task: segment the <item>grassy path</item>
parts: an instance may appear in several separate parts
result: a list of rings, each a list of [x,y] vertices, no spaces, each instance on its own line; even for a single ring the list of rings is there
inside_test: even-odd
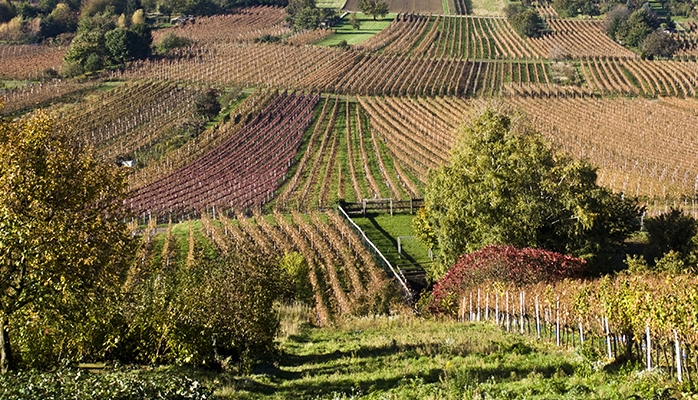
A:
[[[564,350],[520,336],[507,334],[488,324],[469,324],[418,319],[413,317],[355,319],[344,323],[343,327],[321,329],[302,327],[281,344],[282,355],[278,365],[259,368],[249,377],[232,379],[217,389],[218,398],[255,399],[482,399],[534,399],[631,398],[636,395],[643,398],[656,393],[663,380],[659,375],[645,375],[621,368],[596,368],[592,362],[569,350]]]

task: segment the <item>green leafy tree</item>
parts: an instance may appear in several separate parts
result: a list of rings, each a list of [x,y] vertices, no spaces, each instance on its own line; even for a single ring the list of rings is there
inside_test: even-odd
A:
[[[671,209],[671,210],[656,217],[646,219],[644,225],[646,231],[648,236],[650,252],[650,258],[660,257],[668,252],[673,251],[677,253],[685,259],[692,252],[696,250],[695,238],[698,233],[698,222],[693,217],[685,215],[678,209]]]
[[[195,109],[197,114],[207,119],[213,118],[219,114],[221,107],[218,98],[220,93],[215,89],[209,88],[198,95],[195,101]]]
[[[64,3],[59,3],[48,16],[41,21],[41,33],[43,37],[54,37],[67,32],[74,32],[77,28],[78,18],[76,13],[72,11],[68,5]]]
[[[389,13],[389,7],[387,2],[378,0],[360,0],[359,4],[359,8],[364,14],[373,16],[374,21],[377,16],[382,18]]]
[[[174,32],[170,32],[163,36],[159,43],[156,43],[156,47],[160,53],[166,53],[170,50],[176,48],[189,46],[192,42],[191,39],[181,36],[177,36]]]
[[[283,296],[286,301],[300,301],[308,303],[312,302],[313,290],[308,277],[309,267],[303,255],[297,252],[291,252],[284,255],[280,260],[281,280]]]
[[[615,38],[627,46],[635,47],[639,47],[648,35],[661,26],[655,16],[650,13],[647,9],[642,8],[633,12],[624,23],[620,24],[616,30],[615,34]]]
[[[668,58],[672,56],[678,47],[676,42],[673,37],[662,30],[658,29],[649,34],[644,40],[641,45],[642,54],[649,59],[653,59],[656,57],[661,57]]]
[[[132,46],[133,36],[128,29],[122,28],[121,27],[110,31],[105,34],[105,45],[109,52],[111,57],[115,60],[122,62],[130,58],[130,47]]]
[[[452,153],[449,164],[430,172],[425,193],[425,212],[414,225],[427,227],[437,239],[440,256],[440,270],[433,271],[432,276],[438,279],[460,254],[475,251],[489,244],[506,244],[521,247],[536,247],[585,258],[598,270],[607,256],[614,254],[634,227],[639,211],[635,203],[598,186],[595,168],[582,161],[575,161],[567,156],[554,153],[538,134],[519,125],[512,126],[511,117],[488,108],[464,130]],[[422,237],[430,233],[418,232],[418,236]]]
[[[7,0],[3,0],[5,1],[0,1],[0,23],[4,23],[8,22],[17,15],[17,11],[13,3]]]
[[[9,328],[15,324],[14,318],[24,310],[31,309],[34,316],[41,316],[45,310],[54,310],[65,305],[86,303],[113,287],[123,269],[122,262],[129,240],[124,224],[121,202],[125,188],[125,175],[117,166],[103,162],[91,149],[79,143],[67,128],[59,126],[45,113],[38,112],[14,122],[0,121],[0,174],[0,311],[0,369],[3,373],[14,366]]]
[[[332,10],[326,9],[321,9],[316,6],[315,0],[290,0],[286,8],[287,16],[287,20],[296,31],[309,29],[317,29],[322,22],[332,17],[334,13]]]
[[[525,9],[522,11],[511,14],[508,19],[514,30],[522,37],[535,38],[540,37],[545,23],[537,11],[530,9]]]
[[[619,5],[608,11],[604,20],[604,29],[607,35],[612,38],[616,39],[616,33],[623,24],[625,24],[631,13],[626,5]]]
[[[356,13],[351,13],[349,17],[349,20],[353,28],[353,29],[358,30],[360,29],[361,22],[359,18],[357,17]]]

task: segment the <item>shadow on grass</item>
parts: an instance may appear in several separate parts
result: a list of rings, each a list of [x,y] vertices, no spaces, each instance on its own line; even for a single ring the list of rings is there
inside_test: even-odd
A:
[[[390,243],[391,247],[390,246],[391,251],[397,248],[397,238],[393,236],[380,225],[376,220],[376,214],[367,214],[366,216],[376,230],[387,239]],[[421,266],[417,260],[409,254],[404,251],[400,259],[405,259],[410,263],[412,268],[419,269],[421,270]],[[394,257],[399,257],[396,253]],[[404,265],[401,266],[404,268]]]
[[[349,394],[359,392],[364,394],[388,391],[416,379],[425,384],[438,383],[443,379],[444,370],[440,368],[429,368],[420,372],[406,373],[391,369],[387,371],[380,367],[386,363],[401,364],[413,359],[416,363],[420,357],[431,357],[438,353],[445,353],[451,356],[465,356],[481,352],[465,352],[427,344],[394,344],[379,346],[367,346],[349,351],[337,351],[329,353],[304,355],[283,354],[278,365],[267,365],[256,368],[254,372],[264,378],[240,380],[235,383],[236,388],[244,390],[253,396],[272,395],[283,398],[313,398],[335,393]],[[465,385],[488,381],[493,378],[499,381],[517,381],[534,374],[544,379],[560,376],[569,376],[575,373],[575,366],[568,362],[541,363],[527,357],[535,357],[535,353],[526,345],[515,343],[495,350],[484,350],[485,365],[464,365],[455,372],[457,379]],[[290,338],[298,342],[308,342],[304,335]],[[513,355],[525,357],[514,362],[509,359]],[[382,357],[386,362],[375,362]],[[356,376],[350,371],[357,371]],[[298,371],[303,366],[308,367]]]

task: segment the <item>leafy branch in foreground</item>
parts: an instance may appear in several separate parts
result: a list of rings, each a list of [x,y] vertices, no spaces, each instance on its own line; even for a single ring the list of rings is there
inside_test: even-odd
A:
[[[49,115],[40,111],[16,121],[0,121],[0,204],[0,368],[4,373],[14,365],[9,331],[13,317],[21,312],[26,315],[36,315],[48,310],[62,309],[76,312],[109,293],[118,281],[129,239],[123,220],[121,201],[125,186],[125,176],[117,166],[100,161],[92,149],[74,140],[66,127],[57,125]]]

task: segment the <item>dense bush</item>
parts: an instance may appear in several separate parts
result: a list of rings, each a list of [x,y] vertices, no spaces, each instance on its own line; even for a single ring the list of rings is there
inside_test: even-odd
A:
[[[517,286],[521,286],[544,282],[552,282],[565,278],[579,276],[584,270],[586,265],[585,260],[541,249],[529,248],[519,249],[513,246],[491,245],[478,251],[461,256],[453,267],[435,285],[433,291],[434,303],[439,310],[448,312],[453,309],[453,301],[469,290],[485,283],[492,283],[513,284]]]
[[[182,400],[188,399],[199,400],[212,398],[213,391],[179,373],[169,370],[152,371],[138,370],[108,371],[97,374],[71,369],[66,369],[55,372],[40,373],[32,371],[0,375],[0,397],[5,400],[48,399],[61,400],[99,400],[108,399],[112,400],[155,399]]]
[[[535,38],[540,37],[545,26],[545,22],[544,21],[536,10],[529,8],[518,7],[514,5],[510,5],[507,9],[506,12],[508,19],[514,30],[522,37]]]

